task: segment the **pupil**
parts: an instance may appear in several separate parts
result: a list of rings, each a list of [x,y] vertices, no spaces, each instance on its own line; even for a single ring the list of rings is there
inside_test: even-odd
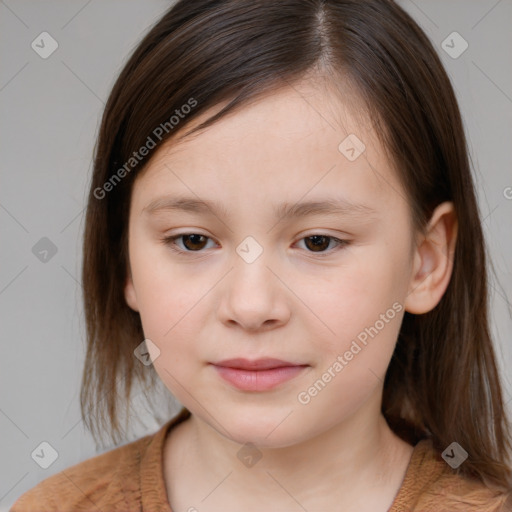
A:
[[[321,247],[325,245],[325,241],[329,238],[328,237],[321,235],[313,235],[315,236],[308,237],[307,240],[314,240],[313,245],[314,248],[323,248]],[[327,246],[329,245],[327,240]],[[324,242],[322,245],[322,241]]]
[[[197,249],[197,247],[189,247],[187,243],[185,242],[188,240],[192,240],[192,245],[197,245],[197,244],[201,245],[201,243],[196,239],[199,238],[204,238],[204,236],[202,235],[197,234],[193,234],[191,235],[186,235],[184,244],[187,248],[192,249]]]

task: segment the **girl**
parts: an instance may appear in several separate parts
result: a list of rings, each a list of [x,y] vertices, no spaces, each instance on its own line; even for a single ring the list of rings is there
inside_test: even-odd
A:
[[[84,235],[83,282],[88,344],[81,399],[83,419],[97,440],[106,427],[114,440],[121,434],[119,415],[120,391],[127,402],[134,382],[154,384],[156,374],[184,408],[156,432],[85,461],[46,479],[19,499],[11,511],[136,510],[170,512],[342,510],[346,512],[512,511],[510,431],[489,330],[485,248],[461,118],[451,84],[432,45],[416,23],[391,0],[285,0],[278,2],[219,0],[180,0],[161,18],[138,46],[118,78],[105,109],[97,145]]]

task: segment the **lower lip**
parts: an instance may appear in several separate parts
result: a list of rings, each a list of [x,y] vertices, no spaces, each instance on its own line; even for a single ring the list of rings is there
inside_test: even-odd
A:
[[[293,378],[302,372],[308,366],[291,366],[281,367],[264,370],[246,370],[213,365],[222,378],[237,388],[246,391],[266,391],[272,389],[280,384]]]

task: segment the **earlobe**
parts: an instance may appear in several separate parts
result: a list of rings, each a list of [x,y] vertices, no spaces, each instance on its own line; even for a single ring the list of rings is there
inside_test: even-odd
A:
[[[124,291],[125,299],[130,308],[137,312],[139,311],[138,308],[136,295],[131,274],[127,278]]]
[[[413,268],[408,293],[404,301],[405,310],[414,314],[423,314],[433,309],[440,301],[448,286],[452,274],[457,232],[457,220],[455,210],[452,202],[443,202],[435,209],[428,225],[426,235],[422,238],[415,251]]]

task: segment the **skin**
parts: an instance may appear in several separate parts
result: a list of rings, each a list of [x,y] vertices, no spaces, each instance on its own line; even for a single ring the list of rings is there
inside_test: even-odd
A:
[[[452,203],[442,203],[432,214],[426,237],[414,232],[405,193],[373,130],[358,112],[354,98],[345,105],[328,88],[308,80],[266,96],[190,138],[160,147],[134,183],[129,216],[129,273],[124,291],[128,305],[140,314],[144,332],[160,352],[149,347],[155,370],[172,393],[193,415],[167,436],[164,453],[164,477],[172,511],[226,512],[271,510],[292,512],[302,510],[387,511],[400,487],[414,448],[392,433],[380,411],[384,376],[393,352],[404,311],[422,315],[436,306],[445,291],[451,275],[457,225]],[[235,357],[273,357],[310,366],[304,372],[268,392],[240,391],[221,379],[210,362]],[[376,211],[373,217],[318,215],[282,220],[273,216],[274,204],[333,197],[336,193],[355,203],[364,203]],[[363,330],[373,325],[396,301],[403,307],[308,404],[299,403],[297,395],[312,386]],[[167,211],[149,214],[143,209],[156,198],[180,194],[220,201],[229,215]],[[351,163],[337,148],[349,133],[354,133],[367,146],[363,154]],[[248,235],[254,238],[264,251],[253,263],[247,263],[235,250]],[[262,457],[253,467],[246,467],[236,455],[245,442],[254,443]],[[183,237],[175,241],[180,255],[160,240],[166,236],[196,232],[210,238],[192,242]],[[319,251],[305,238],[318,234],[351,242],[337,249],[334,239],[327,239]],[[210,111],[187,126],[194,126],[206,118]]]

